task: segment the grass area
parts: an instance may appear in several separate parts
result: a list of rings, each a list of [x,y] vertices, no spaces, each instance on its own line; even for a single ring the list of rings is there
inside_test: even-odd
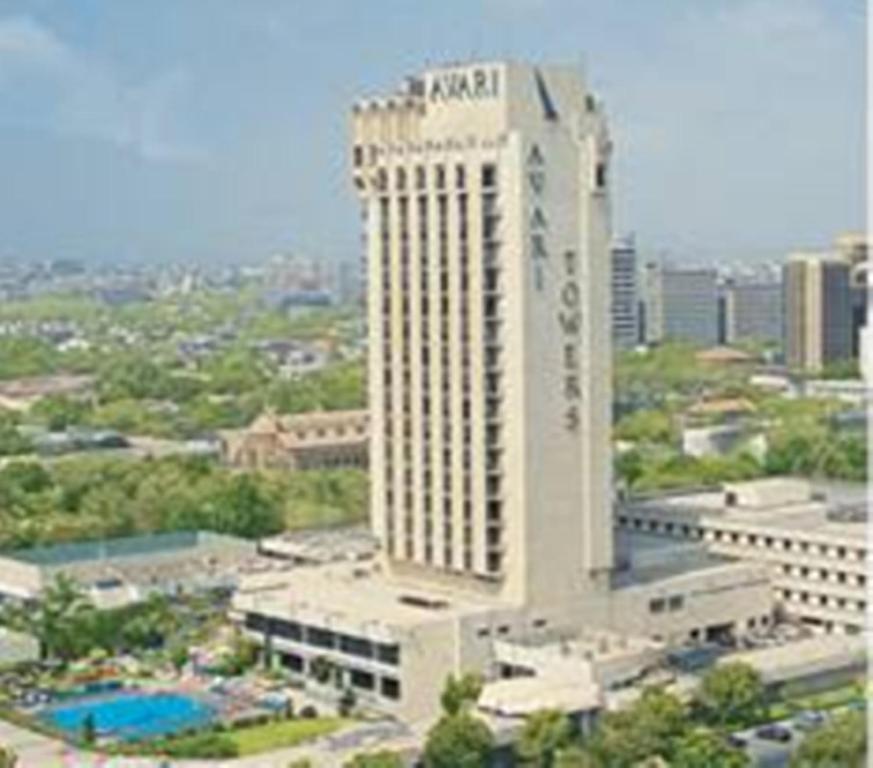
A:
[[[805,710],[827,710],[845,706],[855,701],[863,700],[863,695],[857,684],[849,684],[840,687],[806,695],[792,696],[773,703],[769,710],[769,720],[777,720],[790,717],[796,713]]]
[[[227,732],[227,736],[234,742],[240,756],[296,746],[300,743],[328,735],[348,725],[351,721],[336,717],[323,717],[319,718],[284,720]]]

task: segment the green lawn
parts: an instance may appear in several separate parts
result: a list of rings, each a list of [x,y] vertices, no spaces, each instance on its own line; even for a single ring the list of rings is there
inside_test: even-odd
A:
[[[258,726],[247,727],[236,731],[228,731],[227,736],[234,742],[242,756],[283,748],[296,746],[302,742],[330,734],[349,724],[351,721],[336,717],[322,717],[310,719],[297,719],[274,722]]]
[[[768,720],[784,719],[804,710],[826,710],[842,707],[854,701],[859,701],[863,699],[863,692],[856,684],[849,684],[840,687],[815,693],[797,696],[788,696],[782,700],[773,703],[768,714]]]

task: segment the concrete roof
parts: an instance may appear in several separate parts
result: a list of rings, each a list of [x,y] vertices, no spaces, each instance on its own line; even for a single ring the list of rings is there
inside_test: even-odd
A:
[[[667,496],[628,503],[627,508],[635,510],[656,510],[696,523],[702,519],[757,529],[768,529],[777,535],[786,533],[829,536],[842,539],[848,544],[857,546],[866,543],[867,526],[865,522],[851,522],[839,521],[829,518],[828,511],[845,505],[864,504],[866,489],[862,484],[851,485],[840,484],[834,486],[828,485],[821,488],[827,496],[827,500],[810,499],[802,502],[756,508],[731,508],[726,506],[723,491],[715,491]],[[761,483],[771,481],[753,481]]]
[[[776,683],[827,672],[866,666],[866,650],[865,641],[862,636],[844,636],[831,634],[797,641],[774,647],[758,649],[727,655],[720,658],[717,663],[741,662],[746,663],[758,670],[766,683]]]
[[[463,591],[385,575],[371,564],[336,563],[248,575],[243,578],[234,600],[234,606],[241,610],[253,609],[303,622],[309,622],[342,631],[344,627],[365,635],[391,635],[391,630],[409,628],[507,608],[506,604],[497,600]]]
[[[495,681],[485,686],[478,702],[478,708],[486,712],[513,717],[523,717],[545,709],[551,709],[573,713],[596,710],[602,706],[600,687],[592,681],[570,677],[553,678],[534,676]]]

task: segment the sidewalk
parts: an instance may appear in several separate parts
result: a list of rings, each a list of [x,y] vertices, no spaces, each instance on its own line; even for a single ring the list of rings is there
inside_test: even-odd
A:
[[[416,738],[411,734],[402,732],[402,726],[379,724],[363,724],[357,727],[298,746],[245,757],[221,760],[169,760],[171,768],[285,768],[294,760],[308,757],[317,768],[340,768],[354,753],[371,749],[388,749],[406,752],[416,748]],[[160,768],[166,764],[159,758],[107,757],[75,749],[62,742],[0,720],[0,743],[13,749],[19,757],[17,768]]]

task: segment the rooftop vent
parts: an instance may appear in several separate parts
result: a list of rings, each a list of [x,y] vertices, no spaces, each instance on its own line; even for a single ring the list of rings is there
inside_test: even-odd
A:
[[[443,610],[448,608],[449,604],[446,600],[429,598],[423,596],[413,595],[400,595],[399,602],[406,605],[427,610]]]

